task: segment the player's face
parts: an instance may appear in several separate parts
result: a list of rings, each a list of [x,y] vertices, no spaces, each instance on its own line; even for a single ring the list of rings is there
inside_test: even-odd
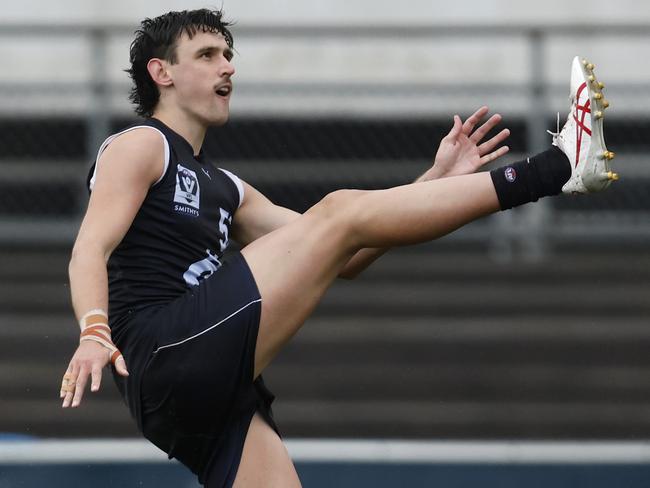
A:
[[[199,32],[191,39],[184,33],[180,38],[177,45],[177,63],[169,66],[175,89],[176,102],[181,109],[190,115],[196,117],[203,123],[207,125],[221,125],[227,121],[229,113],[229,102],[232,89],[231,79],[235,71],[231,61],[233,54],[222,34],[218,33]]]

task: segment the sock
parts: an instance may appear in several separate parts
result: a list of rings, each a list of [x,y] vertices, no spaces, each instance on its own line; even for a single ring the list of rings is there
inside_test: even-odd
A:
[[[556,195],[560,193],[562,188],[571,176],[571,166],[567,156],[558,148],[553,146],[548,150],[526,160],[492,170],[490,174],[497,194],[501,209],[506,210],[527,203],[537,201],[540,197]]]

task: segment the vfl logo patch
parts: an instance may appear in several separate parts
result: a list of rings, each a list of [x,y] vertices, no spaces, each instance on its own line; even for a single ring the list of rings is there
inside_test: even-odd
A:
[[[504,171],[504,175],[507,181],[511,183],[513,183],[516,179],[516,173],[515,169],[511,167],[507,167]]]
[[[176,184],[174,198],[174,210],[181,213],[198,217],[200,205],[200,189],[197,176],[195,172],[179,164],[177,166]]]

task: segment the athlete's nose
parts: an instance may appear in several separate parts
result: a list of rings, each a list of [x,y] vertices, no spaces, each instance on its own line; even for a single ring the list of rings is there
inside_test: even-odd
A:
[[[228,61],[228,60],[224,58],[224,64],[223,62],[220,68],[220,75],[223,76],[233,76],[235,72],[235,70],[234,66],[231,61]]]

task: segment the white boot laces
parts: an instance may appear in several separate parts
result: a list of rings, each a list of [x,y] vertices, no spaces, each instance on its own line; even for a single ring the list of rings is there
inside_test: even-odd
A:
[[[558,139],[560,135],[560,114],[558,111],[557,113],[556,128],[556,132],[553,132],[549,130],[546,132],[553,136],[553,143],[556,144]]]

